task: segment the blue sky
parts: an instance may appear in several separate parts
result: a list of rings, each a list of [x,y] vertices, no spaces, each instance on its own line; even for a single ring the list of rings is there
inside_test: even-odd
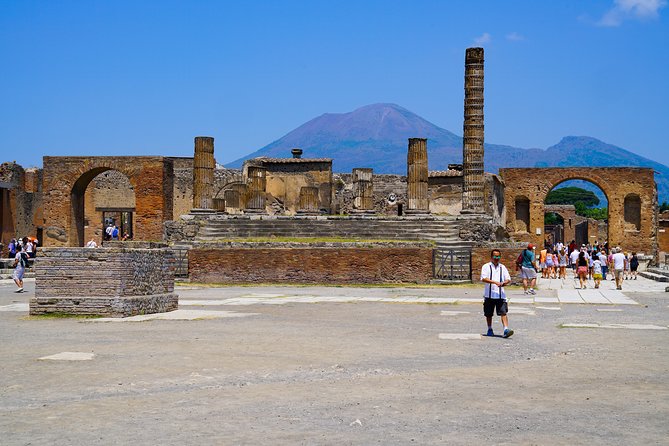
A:
[[[0,161],[15,160],[25,166],[41,166],[42,155],[151,155],[192,156],[194,135],[215,136],[217,161],[226,163],[265,146],[301,124],[325,112],[345,112],[377,102],[394,102],[457,134],[462,134],[464,52],[467,47],[480,45],[486,48],[486,142],[544,149],[568,135],[589,135],[666,164],[669,49],[669,8],[666,0],[525,1],[323,1],[30,1],[0,0]]]

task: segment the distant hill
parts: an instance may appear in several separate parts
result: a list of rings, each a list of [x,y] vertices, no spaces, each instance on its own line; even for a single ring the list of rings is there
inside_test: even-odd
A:
[[[227,167],[241,167],[244,160],[261,156],[272,157],[290,157],[290,148],[303,148],[305,157],[314,158],[326,157],[333,158],[333,171],[338,172],[348,172],[357,167],[372,167],[375,173],[406,174],[407,139],[413,137],[428,138],[428,161],[430,170],[446,170],[448,163],[462,163],[462,137],[439,127],[398,105],[381,103],[364,106],[348,113],[327,113],[311,120],[261,149],[231,163]],[[566,136],[557,144],[545,149],[526,149],[505,145],[485,144],[485,168],[487,172],[497,173],[500,167],[559,167],[580,166],[603,167],[650,167],[655,169],[660,201],[669,200],[669,167],[642,157],[624,149],[587,136]]]

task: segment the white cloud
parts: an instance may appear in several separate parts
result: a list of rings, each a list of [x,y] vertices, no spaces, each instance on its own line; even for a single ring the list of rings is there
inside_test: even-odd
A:
[[[667,0],[614,0],[614,4],[612,8],[606,12],[597,24],[601,26],[613,27],[620,26],[622,22],[628,19],[636,19],[641,20],[654,19],[659,16],[659,11],[667,5]]]
[[[512,32],[506,35],[506,39],[510,41],[521,41],[525,39],[526,38],[522,35],[516,32]]]
[[[476,37],[473,42],[477,45],[483,45],[490,42],[491,40],[491,36],[490,34],[486,32],[481,35],[482,36]]]

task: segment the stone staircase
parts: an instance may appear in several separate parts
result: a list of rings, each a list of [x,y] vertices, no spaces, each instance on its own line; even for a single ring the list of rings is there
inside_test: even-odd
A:
[[[211,242],[216,240],[259,237],[266,238],[276,237],[291,238],[328,238],[403,240],[431,240],[444,245],[457,245],[462,243],[459,239],[459,230],[454,217],[397,219],[311,217],[313,218],[288,218],[282,217],[250,218],[208,219],[196,238],[195,242]]]
[[[639,276],[660,282],[669,282],[669,269],[660,268],[654,267],[650,267],[645,270],[637,272]]]

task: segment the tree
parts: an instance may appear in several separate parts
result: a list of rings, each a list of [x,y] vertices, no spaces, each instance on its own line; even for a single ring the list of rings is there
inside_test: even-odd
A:
[[[566,187],[550,191],[546,198],[545,203],[548,204],[571,204],[576,205],[577,202],[581,202],[586,207],[593,207],[599,204],[600,202],[599,198],[592,192],[578,187]]]
[[[669,203],[668,203],[665,201],[660,205],[659,212],[664,212],[669,210]]]

